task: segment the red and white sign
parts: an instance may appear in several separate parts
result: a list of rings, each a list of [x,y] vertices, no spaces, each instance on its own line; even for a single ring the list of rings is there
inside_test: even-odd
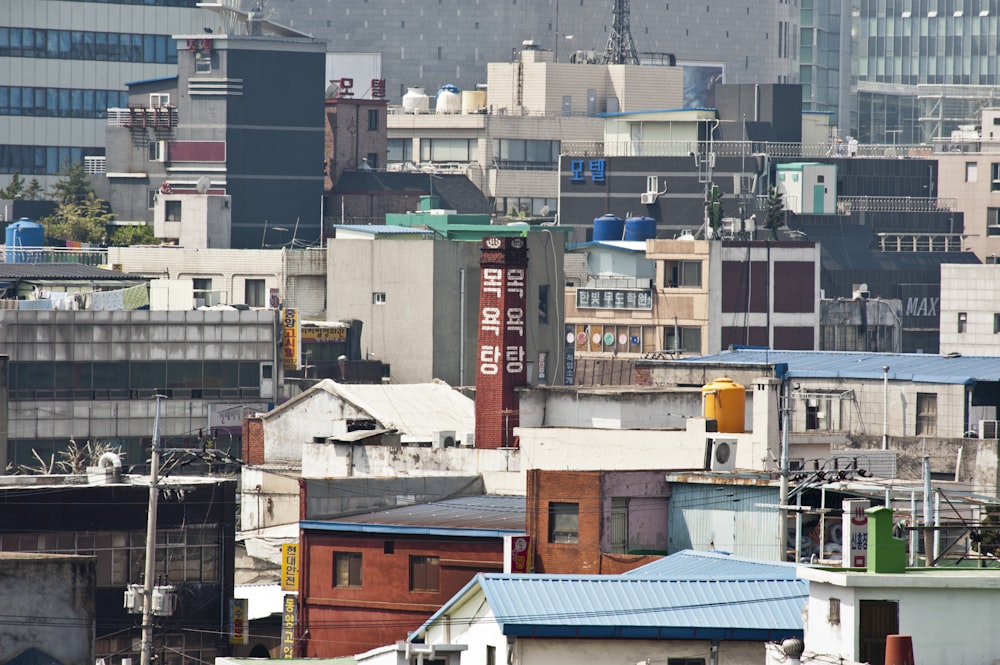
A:
[[[870,500],[844,500],[843,505],[842,528],[842,567],[867,568],[868,524],[868,518],[866,512],[870,507]]]

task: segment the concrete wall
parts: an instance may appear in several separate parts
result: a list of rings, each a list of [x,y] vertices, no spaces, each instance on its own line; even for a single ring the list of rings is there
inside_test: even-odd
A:
[[[0,595],[7,605],[8,611],[4,629],[0,631],[0,660],[8,662],[29,648],[39,649],[65,665],[92,665],[95,660],[94,654],[96,574],[96,557],[72,555],[2,553],[0,557]]]
[[[957,210],[964,215],[964,232],[969,235],[964,242],[982,260],[1000,253],[1000,235],[992,235],[988,230],[988,226],[997,222],[995,209],[1000,208],[1000,190],[992,191],[992,164],[1000,162],[1000,154],[972,153],[935,153],[934,157],[938,165],[937,194],[940,198],[957,200]],[[994,209],[992,222],[989,213],[990,209]]]
[[[551,387],[519,391],[521,427],[590,427],[620,429],[656,429],[683,428],[687,418],[702,415],[702,399],[700,389],[693,388],[660,389],[649,387],[632,389],[628,387],[597,389]]]
[[[994,628],[991,614],[1000,580],[994,571],[961,573],[955,570],[928,574],[912,573],[879,576],[862,585],[847,587],[819,582],[810,575],[810,593],[804,639],[807,652],[860,661],[858,617],[861,600],[893,600],[898,602],[899,633],[912,636],[915,662],[934,662],[974,663],[991,661],[1000,648],[1000,636]],[[831,624],[828,618],[830,598],[840,599],[840,624]]]
[[[972,265],[942,264],[941,269],[940,331],[940,354],[958,353],[965,355],[994,356],[1000,355],[1000,331],[996,317],[1000,316],[1000,306],[993,295],[1000,289],[1000,264]],[[959,330],[959,319],[960,313],[965,315],[964,331]],[[1000,193],[996,204],[1000,207]]]

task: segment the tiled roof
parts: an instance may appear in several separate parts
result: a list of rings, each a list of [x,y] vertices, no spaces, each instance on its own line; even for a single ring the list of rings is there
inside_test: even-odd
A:
[[[114,271],[77,263],[0,263],[0,279],[8,280],[17,279],[73,280],[104,280],[127,281],[139,281],[145,279],[138,275]]]

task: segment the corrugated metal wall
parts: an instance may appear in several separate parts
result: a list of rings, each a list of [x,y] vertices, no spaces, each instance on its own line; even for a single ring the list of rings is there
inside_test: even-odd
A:
[[[736,555],[778,561],[781,557],[781,548],[778,541],[778,510],[774,507],[778,502],[778,488],[704,484],[671,483],[672,492],[669,504],[669,525],[668,548],[670,554],[686,549],[726,551]]]

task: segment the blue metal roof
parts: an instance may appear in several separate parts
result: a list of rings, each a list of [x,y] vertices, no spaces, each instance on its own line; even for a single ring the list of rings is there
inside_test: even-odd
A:
[[[691,550],[684,550],[624,573],[625,576],[639,578],[663,578],[678,580],[796,580],[798,564],[778,561],[766,561],[735,556],[720,552],[711,552]]]
[[[656,639],[700,639],[766,641],[803,636],[802,609],[808,597],[808,584],[803,580],[676,580],[620,576],[526,575],[480,574],[409,637],[414,638],[442,615],[448,613],[452,604],[474,592],[477,585],[481,588],[504,635],[526,637]]]
[[[735,349],[714,355],[679,359],[671,362],[702,364],[761,365],[786,364],[788,377],[808,378],[883,379],[883,366],[888,366],[888,379],[896,381],[910,381],[920,383],[961,384],[965,385],[1000,380],[1000,356],[947,356],[927,354],[908,354],[820,351],[778,351],[762,349]]]
[[[159,77],[153,78],[140,80],[128,82],[125,83],[126,86],[130,86],[143,84],[163,82],[164,81],[175,80],[179,77],[176,75],[169,76]]]

